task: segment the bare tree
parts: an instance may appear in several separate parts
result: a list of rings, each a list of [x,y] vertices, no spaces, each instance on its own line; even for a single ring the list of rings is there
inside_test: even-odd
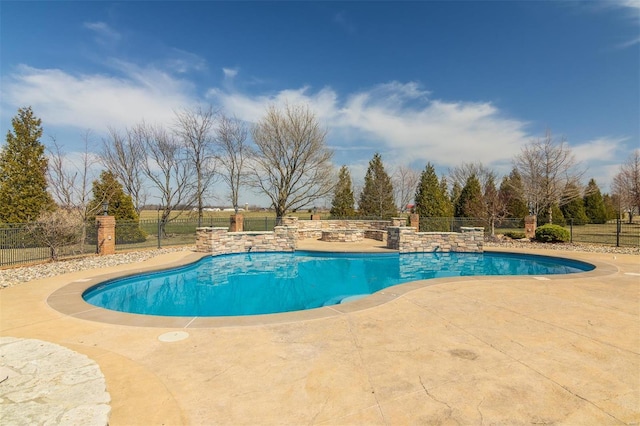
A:
[[[521,153],[514,158],[514,165],[522,177],[525,198],[531,213],[538,215],[545,212],[548,216],[548,222],[553,224],[552,209],[554,205],[561,206],[580,196],[580,191],[563,196],[564,189],[570,185],[580,188],[580,181],[584,173],[579,167],[569,147],[564,139],[557,143],[553,141],[551,134],[548,130],[544,139],[531,142],[524,147]]]
[[[244,123],[236,118],[229,118],[223,114],[220,117],[218,126],[216,132],[216,139],[218,147],[218,153],[217,157],[219,165],[222,169],[220,175],[230,189],[230,193],[229,198],[235,209],[238,206],[239,190],[242,185],[246,183],[246,167],[249,160],[251,159],[253,151],[247,142],[248,131]]]
[[[324,197],[333,190],[334,176],[331,160],[333,152],[325,145],[326,130],[322,130],[313,112],[306,106],[286,106],[281,110],[273,106],[268,108],[266,114],[252,129],[252,135],[257,148],[257,154],[252,162],[251,184],[269,197],[275,210],[277,217],[282,217],[286,212],[309,206],[315,201]]]
[[[134,127],[135,136],[141,143],[147,155],[141,165],[142,171],[156,189],[160,199],[161,219],[162,232],[166,223],[180,216],[185,209],[189,209],[194,203],[196,199],[196,187],[193,183],[194,177],[194,172],[184,147],[174,136],[175,135],[160,125],[153,126],[142,123]],[[175,211],[179,212],[172,217],[171,213]]]
[[[483,189],[484,195],[484,200],[486,208],[486,214],[491,230],[491,237],[495,237],[495,226],[497,221],[507,216],[508,213],[506,200],[502,197],[500,195],[495,183],[494,177],[490,175]]]
[[[49,155],[49,166],[47,172],[47,177],[50,190],[54,199],[59,206],[70,214],[77,216],[81,229],[80,237],[81,251],[84,252],[84,245],[87,233],[86,226],[88,218],[96,214],[95,208],[91,208],[91,183],[96,177],[95,165],[99,162],[99,158],[88,149],[91,141],[91,131],[87,130],[82,136],[84,144],[84,149],[77,160],[70,159],[68,154],[64,152],[62,148],[52,136],[52,145],[48,147]]]
[[[176,121],[174,127],[174,131],[186,149],[186,153],[189,163],[193,166],[196,182],[195,197],[198,219],[198,227],[202,222],[205,197],[216,177],[216,159],[214,155],[214,145],[215,141],[214,128],[216,120],[216,114],[211,106],[206,109],[200,107],[193,109],[185,109],[176,113]]]
[[[361,180],[355,180],[354,178],[353,183],[353,191],[354,195],[357,194],[361,194],[364,188],[364,182]],[[358,195],[356,198],[356,203],[358,203],[360,198]],[[360,206],[358,206],[357,210],[359,210]]]
[[[104,166],[114,174],[122,184],[126,192],[132,197],[136,211],[139,214],[142,208],[146,203],[148,196],[148,191],[144,182],[142,170],[146,155],[140,134],[133,129],[127,129],[123,135],[115,129],[110,127],[108,130],[109,134],[107,138],[102,141],[103,148],[101,154],[101,160]]]
[[[458,184],[462,188],[464,187],[468,180],[472,175],[475,175],[479,182],[482,188],[485,188],[489,179],[497,180],[494,172],[479,161],[464,163],[448,171],[453,185]]]
[[[40,215],[36,222],[33,222],[28,225],[28,229],[38,243],[49,248],[50,252],[50,259],[56,261],[59,259],[60,249],[64,247],[77,244],[82,237],[80,231],[83,227],[79,217],[66,209],[60,208],[51,212],[45,212]]]
[[[612,187],[613,191],[618,197],[620,208],[627,211],[629,223],[632,223],[634,214],[640,213],[640,150],[636,149],[631,153],[626,162],[620,166],[620,171],[614,178]]]
[[[47,147],[48,155],[48,160],[47,177],[48,187],[56,203],[61,207],[65,209],[72,209],[75,203],[75,188],[78,175],[78,171],[69,164],[68,165],[67,154],[63,152],[55,137],[50,137],[52,143]]]
[[[395,170],[392,177],[396,205],[399,206],[401,212],[403,213],[407,210],[407,205],[413,200],[418,183],[420,179],[420,173],[414,169],[400,164]]]

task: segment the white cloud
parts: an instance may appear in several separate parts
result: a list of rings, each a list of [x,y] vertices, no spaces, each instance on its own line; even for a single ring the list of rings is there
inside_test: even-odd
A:
[[[620,137],[616,138],[608,137],[604,137],[572,146],[571,148],[576,160],[585,163],[596,161],[605,161],[614,160],[621,144],[628,140],[628,137]]]
[[[636,45],[640,45],[640,37],[636,37],[638,38],[635,38],[619,44],[618,43],[617,48],[622,49],[624,49],[635,46]]]
[[[401,164],[412,165],[421,170],[428,161],[443,171],[465,162],[480,161],[500,173],[508,173],[512,159],[533,137],[527,130],[528,122],[506,116],[497,106],[489,102],[448,101],[434,98],[416,82],[403,83],[394,81],[342,96],[328,86],[315,91],[308,87],[288,89],[273,93],[253,95],[235,91],[223,81],[219,85],[208,90],[204,100],[196,96],[193,83],[152,67],[143,68],[127,62],[111,60],[109,65],[118,72],[118,76],[98,74],[78,75],[55,69],[43,69],[21,66],[2,81],[3,111],[30,104],[38,116],[42,118],[47,132],[58,127],[84,130],[90,128],[102,133],[107,126],[122,128],[142,121],[168,123],[174,119],[174,110],[207,101],[249,123],[258,122],[269,105],[305,103],[311,108],[328,131],[328,144],[334,148],[336,165],[349,164],[355,182],[360,181],[374,152],[380,152],[389,170]],[[626,138],[606,137],[571,146],[578,160],[592,165],[589,175],[609,179],[608,174],[596,169],[616,161],[616,149]],[[238,70],[226,69],[228,75]]]
[[[327,125],[336,113],[336,101],[337,95],[331,89],[322,89],[314,95],[308,95],[309,87],[304,87],[299,89],[291,89],[283,90],[273,95],[262,95],[254,96],[233,92],[225,91],[218,88],[212,88],[207,93],[207,98],[213,102],[218,104],[231,114],[247,122],[257,122],[264,114],[268,105],[300,104],[298,103],[308,104],[313,110],[321,121]]]
[[[82,25],[86,28],[94,32],[96,37],[96,41],[102,44],[109,44],[117,42],[121,40],[121,34],[112,28],[107,24],[103,22],[86,22]]]
[[[600,189],[604,193],[609,193],[613,192],[612,184],[615,177],[620,171],[620,164],[610,164],[606,165],[603,165],[597,168],[591,169],[588,170],[587,174],[590,178],[594,178]]]
[[[640,0],[618,0],[614,2],[620,5],[620,6],[638,10],[639,12],[640,10]]]
[[[449,102],[427,99],[428,94],[415,83],[392,82],[373,87],[369,90],[349,95],[344,101],[340,100],[338,94],[330,88],[324,88],[314,93],[308,87],[292,90],[284,90],[270,96],[251,96],[243,94],[224,92],[217,89],[209,91],[209,96],[224,109],[248,122],[254,122],[260,119],[268,105],[288,103],[307,103],[316,113],[320,121],[329,128],[329,143],[347,154],[365,145],[370,151],[377,150],[391,163],[408,163],[415,162],[424,164],[428,161],[445,166],[452,166],[464,161],[482,161],[487,164],[502,163],[511,158],[529,138],[525,130],[526,122],[504,117],[496,107],[489,103]]]
[[[24,66],[18,67],[17,71],[3,81],[3,102],[15,107],[31,105],[36,113],[47,125],[68,126],[84,129],[90,128],[100,131],[109,126],[121,127],[130,126],[144,119],[153,122],[166,122],[172,118],[174,109],[194,104],[194,100],[189,97],[192,87],[190,83],[175,78],[159,70],[146,68],[142,69],[126,62],[115,61],[111,63],[120,69],[125,77],[117,77],[98,74],[84,75],[73,75],[58,69],[41,69]]]
[[[223,68],[223,73],[226,79],[227,78],[231,79],[233,78],[238,74],[238,70],[237,69],[227,68]]]
[[[640,43],[640,37],[637,36],[640,22],[640,0],[607,0],[609,1],[578,2],[574,3],[597,13],[604,11],[614,10],[619,11],[618,15],[623,19],[621,20],[631,27],[635,34],[629,39],[618,43],[612,46],[617,49],[624,49],[636,46]]]
[[[196,54],[176,48],[169,49],[168,59],[165,60],[164,67],[177,73],[182,74],[192,71],[202,71],[207,69],[207,64],[204,58]]]

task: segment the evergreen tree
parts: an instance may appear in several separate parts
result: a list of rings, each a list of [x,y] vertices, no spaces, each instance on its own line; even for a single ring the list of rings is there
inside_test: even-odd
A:
[[[530,213],[523,196],[524,188],[521,177],[517,169],[513,169],[509,176],[504,177],[501,183],[499,191],[499,195],[505,206],[507,217],[512,218],[517,218],[522,219]]]
[[[453,216],[454,208],[454,207],[457,203],[461,193],[462,189],[462,188],[458,182],[454,182],[454,183],[452,187],[450,199],[451,209],[451,213]]]
[[[332,201],[332,207],[330,212],[333,217],[351,217],[355,216],[355,201],[352,186],[352,182],[349,170],[347,166],[343,165],[339,171],[338,182],[335,188],[334,197]]]
[[[103,171],[100,176],[99,180],[94,181],[92,187],[93,197],[88,206],[88,211],[95,212],[102,212],[102,203],[107,201],[108,205],[107,214],[115,217],[117,225],[116,230],[116,238],[118,243],[132,243],[145,241],[146,237],[145,233],[139,226],[139,217],[135,209],[131,196],[125,194],[122,186],[117,180],[114,174],[109,171]],[[95,216],[87,218],[90,220],[95,220]]]
[[[370,162],[365,177],[364,187],[359,199],[359,211],[361,215],[382,218],[388,218],[397,214],[397,209],[394,203],[393,188],[390,176],[385,171],[380,154],[376,153]]]
[[[585,212],[582,198],[578,198],[573,200],[567,204],[563,205],[560,209],[565,220],[565,223],[570,223],[571,219],[573,221],[573,225],[583,225],[589,223],[589,219]],[[554,224],[560,224],[556,220],[554,215]]]
[[[592,178],[588,183],[583,200],[584,208],[586,216],[588,217],[591,223],[600,224],[606,223],[607,219],[607,213],[605,207],[604,200],[596,181]]]
[[[607,221],[611,220],[615,220],[618,216],[619,207],[615,196],[612,196],[608,194],[603,194],[603,200],[605,211],[606,217],[605,215]]]
[[[454,212],[453,208],[453,204],[449,199],[447,196],[448,192],[448,182],[446,176],[442,176],[441,180],[440,181],[440,188],[441,192],[443,195],[446,202],[444,207],[445,207],[444,213],[446,214],[442,217],[452,217]]]
[[[455,207],[455,216],[458,217],[485,218],[486,214],[486,209],[480,183],[474,173],[467,180],[461,192],[458,202]]]
[[[553,204],[550,209],[552,216],[554,225],[565,226],[567,223],[565,218],[558,204]],[[549,214],[545,214],[537,217],[537,225],[540,226],[549,223]],[[549,207],[545,207],[542,212],[549,211]]]
[[[579,192],[579,188],[575,184],[570,184],[565,187],[565,192],[572,195],[570,201],[562,205],[560,209],[565,219],[569,224],[571,220],[574,225],[584,225],[590,221],[585,213],[583,198],[572,196],[577,192]],[[557,223],[554,217],[554,223]]]
[[[415,196],[415,211],[420,217],[420,231],[449,231],[450,227],[449,218],[452,212],[451,204],[444,189],[443,180],[439,183],[434,167],[428,162],[425,169],[421,174]]]
[[[0,152],[0,222],[9,223],[22,223],[36,220],[41,213],[55,210],[55,204],[47,189],[46,173],[48,164],[44,152],[45,148],[39,140],[42,135],[41,120],[33,115],[32,108],[19,108],[17,115],[12,120],[13,132],[9,131],[6,137],[6,143]]]
[[[567,225],[567,223],[566,219],[563,214],[562,211],[558,205],[559,204],[554,204],[551,209],[553,216],[553,224],[560,225],[558,226],[563,226]]]
[[[434,168],[430,163],[427,163],[425,170],[421,173],[420,180],[416,189],[415,200],[415,211],[421,218],[434,217],[442,218],[450,216],[450,204],[445,193],[441,190],[443,189],[439,181]]]

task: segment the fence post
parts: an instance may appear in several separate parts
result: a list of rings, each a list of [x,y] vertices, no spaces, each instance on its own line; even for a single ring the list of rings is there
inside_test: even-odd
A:
[[[621,224],[621,220],[619,216],[616,220],[616,247],[620,247],[620,242]]]
[[[573,243],[573,218],[570,218],[570,243]]]

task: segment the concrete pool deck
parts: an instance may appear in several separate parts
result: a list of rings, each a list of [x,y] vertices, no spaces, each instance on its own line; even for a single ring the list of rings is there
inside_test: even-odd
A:
[[[39,280],[0,291],[0,335],[49,341],[88,356],[101,367],[111,399],[110,425],[360,424],[640,424],[640,256],[532,250],[528,253],[574,258],[597,264],[595,271],[566,276],[472,277],[423,281],[390,288],[375,301],[364,299],[316,314],[311,311],[206,323],[201,319],[173,323],[157,322],[153,318],[111,313],[97,308],[69,314],[64,310],[78,308],[79,289],[92,284],[96,277],[128,274],[151,268],[161,268],[195,259],[193,253],[183,252],[162,255],[142,263],[80,272]],[[301,250],[386,251],[378,241],[351,244],[304,241]],[[158,340],[169,332],[175,339]],[[187,338],[175,340],[185,331]]]

